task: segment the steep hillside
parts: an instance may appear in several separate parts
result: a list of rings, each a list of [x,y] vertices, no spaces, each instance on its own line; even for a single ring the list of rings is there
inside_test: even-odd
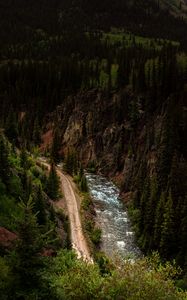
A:
[[[5,2],[2,0],[0,2],[0,29],[1,43],[22,43],[29,40],[36,39],[39,32],[44,34],[51,35],[61,34],[65,31],[72,31],[77,32],[91,30],[95,31],[99,29],[107,31],[114,27],[123,28],[134,33],[148,36],[179,39],[186,43],[185,33],[187,28],[186,19],[186,6],[185,1],[172,0],[168,1],[164,0],[160,1],[152,0],[130,0],[126,1],[116,0],[114,3],[109,0],[99,1],[93,1],[78,0],[72,1],[68,0],[64,1],[60,0],[52,1],[44,1],[40,0],[36,2],[32,0],[26,2],[21,0],[17,1],[9,0]]]
[[[186,92],[170,95],[157,107],[152,112],[148,111],[143,98],[127,90],[121,91],[110,95],[96,90],[86,91],[67,98],[62,106],[57,107],[56,111],[48,117],[50,121],[43,131],[47,132],[53,128],[58,128],[59,149],[62,159],[66,158],[68,152],[75,151],[86,167],[94,166],[96,170],[114,178],[121,186],[121,192],[124,199],[128,204],[136,233],[138,243],[145,253],[149,253],[153,250],[158,250],[164,259],[170,259],[175,258],[181,266],[185,267],[186,243],[186,224],[187,156],[187,146],[186,139],[187,119]],[[46,141],[44,134],[43,147],[49,148],[53,139]]]
[[[165,275],[158,275],[160,263],[155,256],[157,267],[153,267],[157,280],[150,280],[150,267],[146,260],[128,268],[134,282],[138,281],[135,287],[130,285],[130,294],[125,282],[130,282],[129,278],[120,281],[120,273],[102,255],[99,259],[99,268],[86,266],[76,260],[71,252],[60,254],[50,263],[41,259],[43,248],[38,246],[43,245],[46,231],[52,232],[52,239],[56,238],[57,224],[63,227],[64,239],[55,246],[55,251],[62,247],[69,246],[66,232],[68,224],[65,216],[54,213],[49,203],[59,197],[58,184],[54,163],[64,160],[66,170],[71,169],[71,175],[77,175],[77,158],[81,161],[83,166],[102,173],[116,181],[120,186],[122,196],[129,209],[138,244],[145,254],[149,254],[154,250],[158,250],[162,261],[175,259],[182,268],[183,285],[185,289],[187,258],[187,145],[186,141],[187,121],[187,22],[187,1],[167,0],[115,0],[73,0],[28,0],[0,0],[0,129],[0,220],[1,232],[11,236],[12,231],[17,236],[25,234],[16,247],[17,263],[13,252],[9,261],[6,247],[1,249],[2,255],[0,263],[5,271],[5,281],[10,290],[3,284],[4,299],[11,299],[16,285],[16,299],[45,299],[51,295],[53,299],[90,299],[96,297],[99,289],[98,299],[117,298],[119,290],[122,295],[131,295],[129,299],[151,298],[154,294],[155,299],[180,299],[170,280],[171,297],[167,298],[168,283],[166,274],[170,268],[163,271]],[[27,152],[35,154],[41,152],[52,159],[51,173],[48,177]],[[20,223],[28,225],[23,229],[29,230],[31,242],[27,240],[27,234],[21,231]],[[24,287],[24,275],[30,262],[33,267],[29,269],[26,287]],[[33,260],[20,248],[23,244],[31,251]],[[141,276],[137,271],[140,265],[146,266],[143,273],[143,286]],[[85,190],[85,179],[74,177]],[[163,290],[157,289],[161,280]],[[77,289],[77,281],[83,289]],[[13,212],[18,221],[14,223]],[[75,161],[76,173],[72,166]],[[89,275],[85,278],[85,269]],[[48,245],[52,246],[50,238]],[[117,287],[111,291],[111,286]]]

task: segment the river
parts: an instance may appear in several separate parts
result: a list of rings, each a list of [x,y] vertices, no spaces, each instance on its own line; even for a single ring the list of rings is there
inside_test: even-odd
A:
[[[110,181],[104,177],[99,175],[86,174],[88,184],[90,191],[94,204],[96,212],[96,221],[99,225],[102,231],[101,250],[105,252],[108,256],[112,258],[117,255],[117,256],[127,258],[131,258],[133,259],[140,256],[140,251],[135,243],[134,236],[130,222],[128,217],[127,210],[122,202],[119,197],[119,189]]]

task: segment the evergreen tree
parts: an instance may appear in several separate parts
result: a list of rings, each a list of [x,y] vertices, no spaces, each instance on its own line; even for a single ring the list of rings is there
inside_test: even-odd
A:
[[[84,174],[84,172],[82,164],[81,164],[79,172],[79,177],[82,178]]]
[[[78,164],[76,155],[74,151],[68,151],[64,164],[64,168],[67,173],[71,175],[76,175],[78,171]]]
[[[34,122],[33,134],[32,138],[35,145],[39,145],[41,141],[41,132],[38,119],[37,117]]]
[[[167,258],[167,259],[171,257],[171,255],[175,253],[176,247],[177,246],[175,242],[175,228],[174,219],[173,200],[171,195],[171,191],[170,191],[168,196],[167,201],[165,204],[164,212],[163,217],[163,222],[161,226],[161,235],[160,246],[160,250],[163,256],[163,257]]]
[[[36,216],[32,214],[33,205],[31,196],[27,204],[21,203],[20,206],[22,210],[23,214],[23,218],[18,221],[18,230],[19,238],[16,245],[15,250],[15,255],[12,257],[13,261],[12,263],[13,273],[15,276],[15,282],[14,289],[16,290],[14,294],[15,299],[25,299],[23,295],[34,294],[34,290],[40,287],[40,271],[43,266],[42,260],[40,254],[44,245],[36,220]]]
[[[59,180],[54,163],[52,163],[51,166],[48,179],[47,184],[47,192],[50,198],[54,200],[58,198],[59,196],[59,192],[60,184]]]
[[[24,201],[26,202],[28,201],[30,196],[32,192],[32,181],[31,177],[28,173],[27,170],[24,169],[23,173],[21,177],[22,184],[24,192]]]
[[[35,194],[34,205],[34,211],[38,214],[36,215],[37,217],[37,221],[39,225],[45,225],[46,223],[46,215],[44,199],[43,194],[41,183],[37,188],[37,190]]]
[[[9,155],[9,151],[8,144],[3,134],[1,132],[0,135],[0,176],[2,181],[7,185],[10,177],[10,168]]]
[[[147,177],[145,181],[144,187],[143,190],[140,201],[140,208],[141,216],[139,222],[140,233],[141,232],[143,232],[145,227],[146,220],[145,216],[146,212],[146,205],[147,207],[148,200],[150,196],[150,181],[148,177]]]
[[[53,140],[51,148],[51,157],[55,164],[59,162],[60,158],[60,154],[59,153],[61,146],[61,142],[60,133],[58,128],[57,127],[54,131],[53,136]]]
[[[7,118],[5,126],[5,133],[8,138],[9,139],[11,143],[15,144],[17,140],[18,136],[18,123],[17,121],[15,112],[11,109]]]
[[[164,210],[166,199],[165,193],[163,191],[162,193],[159,200],[157,204],[155,217],[154,224],[154,244],[157,250],[159,248],[161,236],[161,227],[163,223],[164,217],[163,219]]]
[[[80,183],[80,187],[81,191],[86,192],[88,192],[88,189],[87,180],[85,176],[86,175],[82,175]]]
[[[187,274],[187,197],[186,195],[183,199],[179,198],[179,203],[181,203],[180,216],[180,227],[179,227],[176,229],[180,228],[180,229],[177,233],[179,239],[178,240],[179,250],[177,258],[177,262],[185,269],[185,274]]]
[[[175,144],[175,140],[173,132],[174,131],[173,120],[171,119],[171,115],[167,114],[165,121],[162,137],[162,141],[160,146],[158,162],[158,171],[157,169],[159,187],[162,191],[166,190],[167,185],[171,168],[172,158],[174,150]]]
[[[26,170],[28,169],[28,154],[24,146],[21,150],[20,155],[20,164],[23,169]]]
[[[151,177],[150,190],[150,196],[147,201],[145,209],[145,213],[144,222],[145,223],[144,228],[145,246],[146,251],[151,251],[149,250],[153,249],[154,241],[153,243],[154,234],[154,230],[155,212],[158,200],[158,188],[157,181],[155,177],[153,177],[152,179]]]

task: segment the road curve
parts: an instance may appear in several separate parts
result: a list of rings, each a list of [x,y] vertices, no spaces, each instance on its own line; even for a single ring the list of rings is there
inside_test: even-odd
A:
[[[86,240],[84,236],[81,223],[80,214],[78,207],[77,199],[78,195],[75,195],[75,191],[72,184],[71,180],[67,175],[63,174],[61,170],[57,167],[57,173],[60,179],[61,189],[65,199],[70,223],[71,235],[72,248],[74,249],[77,254],[78,258],[82,258],[85,262],[93,263],[93,260],[90,254],[89,248],[88,248]],[[50,169],[50,165],[45,161],[41,159],[40,158],[40,162],[44,165],[49,169]]]

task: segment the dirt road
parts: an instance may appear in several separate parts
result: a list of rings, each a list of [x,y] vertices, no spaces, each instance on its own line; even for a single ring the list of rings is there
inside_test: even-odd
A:
[[[67,175],[63,174],[61,170],[57,167],[57,173],[60,178],[61,187],[66,203],[70,223],[71,235],[72,248],[76,251],[78,258],[81,258],[86,261],[93,264],[93,260],[90,254],[89,248],[88,248],[86,240],[83,233],[80,217],[80,212],[79,212],[77,200],[79,196],[77,194],[73,186],[73,182],[72,181]],[[45,161],[41,159],[40,158],[40,162],[45,165],[49,170],[50,166],[46,161]],[[64,199],[57,202],[56,201],[56,206],[60,208],[63,206],[62,202]]]

